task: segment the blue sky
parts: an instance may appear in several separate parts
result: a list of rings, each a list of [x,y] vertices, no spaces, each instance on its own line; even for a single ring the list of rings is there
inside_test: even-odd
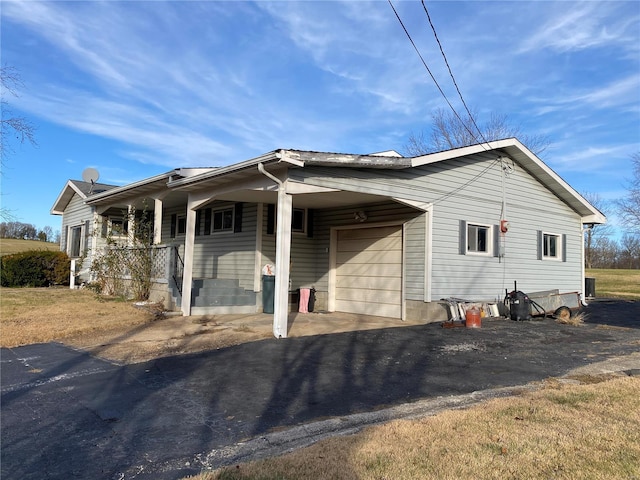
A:
[[[18,69],[24,85],[18,98],[5,96],[15,114],[26,116],[35,126],[38,146],[16,145],[3,170],[1,202],[21,221],[60,230],[60,218],[48,212],[68,179],[80,179],[85,167],[97,168],[101,182],[121,185],[183,166],[220,166],[238,162],[278,148],[355,153],[368,153],[392,149],[402,151],[411,133],[429,129],[432,111],[446,106],[386,1],[258,2],[139,1],[49,2],[3,0],[1,12],[1,62]],[[492,112],[507,116],[526,133],[549,135],[551,146],[541,158],[578,191],[596,193],[605,200],[625,195],[624,181],[631,176],[631,154],[640,151],[640,2],[457,2],[427,2],[427,6],[464,99],[484,119]],[[463,111],[419,1],[395,1],[395,6],[426,61],[454,106]]]

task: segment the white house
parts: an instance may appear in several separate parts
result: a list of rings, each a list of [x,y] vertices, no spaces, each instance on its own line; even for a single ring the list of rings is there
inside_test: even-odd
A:
[[[165,290],[184,314],[257,312],[262,310],[262,270],[267,263],[275,266],[274,336],[285,338],[290,291],[300,288],[316,288],[317,309],[407,319],[439,319],[444,311],[437,300],[453,296],[482,301],[501,299],[516,279],[522,290],[584,291],[583,225],[604,223],[607,218],[515,138],[511,138],[407,159],[394,152],[366,155],[328,153],[282,149],[221,168],[177,170],[125,186],[112,188],[77,199],[101,221],[111,221],[116,212],[144,206],[154,212],[155,244],[173,251]],[[63,213],[63,230],[73,228],[69,219],[72,203],[58,199],[51,213]],[[69,241],[63,240],[62,248],[69,251]]]

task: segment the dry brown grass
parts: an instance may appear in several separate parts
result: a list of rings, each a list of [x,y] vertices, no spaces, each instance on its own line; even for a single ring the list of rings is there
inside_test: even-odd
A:
[[[570,325],[574,326],[578,326],[583,325],[586,317],[585,313],[580,312],[571,316],[563,317],[557,317],[556,320],[557,323]]]
[[[148,305],[143,308],[136,308],[133,303],[97,295],[89,290],[71,290],[67,288],[0,288],[0,347],[11,347],[53,341],[59,341],[109,360],[124,363],[135,363],[150,360],[159,357],[204,351],[271,337],[270,327],[267,332],[252,329],[246,325],[219,325],[214,318],[202,317],[189,319],[181,316],[164,319],[158,305]]]
[[[135,308],[132,304],[114,299],[102,298],[88,290],[71,290],[67,288],[0,288],[0,346],[9,347],[53,341],[59,341],[80,336],[89,336],[104,332],[139,326],[153,321],[154,316],[148,311]]]
[[[396,421],[370,428],[357,435],[332,438],[288,455],[233,467],[195,477],[201,480],[264,479],[407,479],[494,479],[498,478],[563,479],[589,478],[600,479],[640,478],[640,407],[640,378],[620,377],[609,381],[586,385],[569,385],[549,381],[544,388],[516,397],[494,400],[467,410],[453,410],[420,420]]]

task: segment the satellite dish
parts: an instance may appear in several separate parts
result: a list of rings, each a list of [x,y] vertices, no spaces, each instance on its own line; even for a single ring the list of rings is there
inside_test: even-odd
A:
[[[94,168],[89,167],[89,168],[84,169],[82,173],[82,178],[85,182],[93,184],[99,179],[99,175],[98,171]]]

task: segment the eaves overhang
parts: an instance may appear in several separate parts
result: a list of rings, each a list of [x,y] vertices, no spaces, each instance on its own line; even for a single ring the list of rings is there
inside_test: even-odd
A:
[[[583,224],[601,224],[606,223],[606,216],[590,203],[555,172],[519,141],[515,137],[444,151],[412,158],[412,167],[432,164],[464,156],[490,152],[495,152],[497,158],[504,154],[513,160],[561,200],[581,216]]]
[[[237,163],[224,167],[217,168],[211,171],[189,177],[172,180],[168,183],[168,187],[174,190],[183,190],[187,191],[202,188],[205,184],[214,183],[221,180],[236,179],[243,176],[257,173],[257,165],[261,163],[264,164],[287,161],[283,156],[280,150],[276,150],[252,159]]]
[[[86,199],[85,203],[89,205],[96,205],[118,203],[125,202],[130,199],[139,198],[149,195],[153,193],[160,192],[167,189],[167,183],[172,175],[175,175],[175,170],[168,172],[136,182],[112,189],[92,196]]]
[[[392,151],[366,155],[354,154],[332,153],[307,151],[293,150],[288,150],[284,152],[289,158],[294,158],[300,161],[304,162],[305,166],[342,167],[378,169],[402,169],[412,167],[412,159],[403,157]],[[383,154],[388,152],[388,156]]]
[[[107,184],[97,183],[92,184],[87,182],[76,180],[68,180],[49,212],[54,215],[63,215],[66,208],[74,195],[78,195],[83,200],[94,194],[91,191],[98,191],[101,193],[116,188],[116,186]]]

